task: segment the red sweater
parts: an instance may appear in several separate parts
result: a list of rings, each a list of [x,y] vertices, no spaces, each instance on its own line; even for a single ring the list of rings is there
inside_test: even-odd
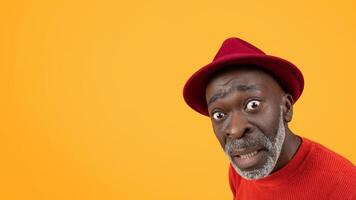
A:
[[[328,199],[337,200],[356,200],[356,168],[352,163],[341,156],[321,145],[302,137],[302,142],[297,152],[294,156],[283,168],[264,178],[256,180],[247,180],[238,175],[230,164],[229,177],[230,186],[234,196],[234,200],[320,200],[324,200]]]

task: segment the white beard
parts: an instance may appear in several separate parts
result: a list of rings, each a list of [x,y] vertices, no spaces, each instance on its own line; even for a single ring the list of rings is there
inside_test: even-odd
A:
[[[257,169],[251,170],[244,170],[239,168],[236,164],[232,158],[230,154],[234,148],[239,148],[239,145],[235,143],[241,143],[241,141],[237,142],[236,139],[227,142],[225,146],[225,153],[228,157],[233,167],[237,172],[241,176],[246,179],[259,179],[268,176],[273,170],[277,162],[280,155],[285,138],[286,132],[283,119],[283,111],[282,107],[280,113],[278,129],[273,141],[261,133],[259,136],[259,140],[262,144],[268,151],[267,160],[262,167]]]

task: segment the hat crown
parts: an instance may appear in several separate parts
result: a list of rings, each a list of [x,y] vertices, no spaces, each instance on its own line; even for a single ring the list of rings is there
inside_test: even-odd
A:
[[[205,96],[206,88],[209,82],[218,70],[228,67],[237,67],[243,65],[253,65],[270,72],[276,78],[287,93],[291,94],[295,102],[299,99],[304,87],[304,79],[300,70],[293,64],[288,61],[278,57],[267,55],[261,50],[249,43],[241,39],[232,37],[225,40],[214,58],[213,62],[206,65],[197,71],[189,78],[184,87],[183,92],[184,99],[188,105],[196,111],[204,115],[209,116],[207,104]]]
[[[213,61],[217,60],[229,55],[244,54],[265,54],[264,52],[251,44],[239,38],[232,37],[225,40],[214,58]]]

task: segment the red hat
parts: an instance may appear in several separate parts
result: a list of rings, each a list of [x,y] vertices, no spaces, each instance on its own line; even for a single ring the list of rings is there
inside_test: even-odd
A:
[[[288,61],[278,57],[267,55],[262,51],[248,42],[238,38],[228,38],[223,43],[221,47],[211,63],[205,66],[193,74],[186,83],[183,90],[183,95],[187,104],[196,111],[204,115],[209,116],[205,95],[206,86],[217,70],[221,69],[227,66],[234,67],[238,67],[238,65],[254,65],[271,73],[279,82],[282,87],[287,93],[291,94],[295,103],[300,96],[304,87],[304,80],[301,71],[294,65]]]

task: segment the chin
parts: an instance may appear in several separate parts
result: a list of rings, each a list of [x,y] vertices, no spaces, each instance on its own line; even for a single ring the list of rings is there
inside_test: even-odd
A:
[[[266,177],[272,173],[274,168],[275,168],[276,161],[278,158],[274,156],[272,156],[270,152],[259,152],[261,153],[257,155],[249,160],[245,161],[245,163],[241,163],[237,164],[239,160],[235,158],[235,159],[228,155],[228,157],[233,167],[238,174],[242,177],[246,179],[253,180],[260,179]]]

